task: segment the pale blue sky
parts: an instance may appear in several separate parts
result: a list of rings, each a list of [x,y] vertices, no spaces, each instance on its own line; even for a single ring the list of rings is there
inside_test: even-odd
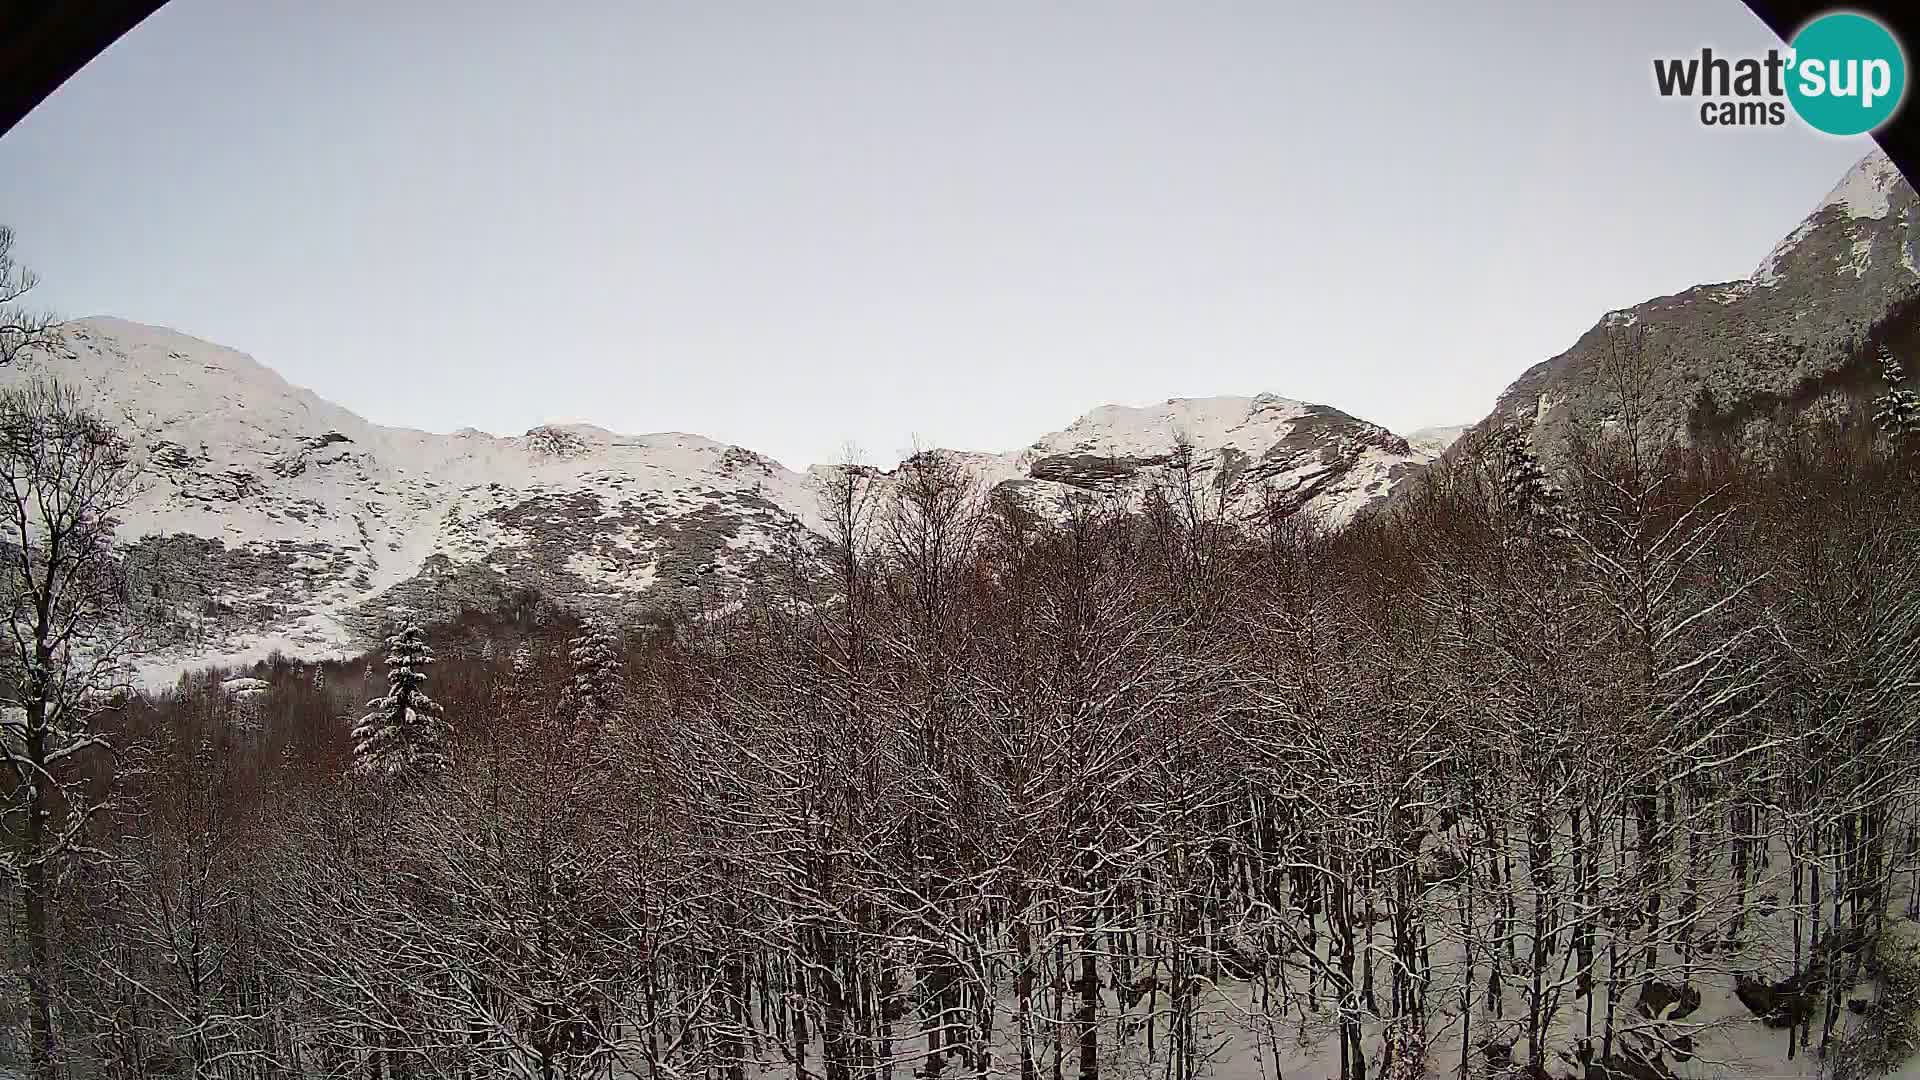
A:
[[[517,433],[546,420],[583,420],[621,431],[694,430],[806,466],[853,440],[883,462],[911,443],[1013,449],[1103,403],[1266,391],[1331,404],[1398,429],[1478,419],[1513,376],[1566,347],[1605,310],[1749,271],[1870,145],[1786,129],[1703,129],[1692,107],[1652,92],[1652,57],[1778,44],[1738,0],[1640,0],[1630,3],[1354,0],[1335,4],[944,0],[536,4],[439,0],[173,0],[0,139],[0,214],[46,282],[38,297],[67,315],[108,314],[165,325],[248,351],[295,382],[385,424]]]

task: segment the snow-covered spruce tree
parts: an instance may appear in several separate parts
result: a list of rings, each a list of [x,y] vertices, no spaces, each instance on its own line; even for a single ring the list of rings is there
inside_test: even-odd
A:
[[[1527,436],[1516,428],[1507,426],[1494,434],[1489,445],[1489,456],[1504,504],[1516,512],[1546,521],[1554,520],[1563,508],[1563,493],[1546,471],[1531,448]]]
[[[1877,427],[1893,439],[1903,442],[1920,438],[1920,394],[1906,386],[1907,374],[1905,367],[1884,344],[1880,350],[1879,357],[1882,379],[1887,383],[1887,390],[1875,399],[1874,419]]]
[[[582,725],[603,728],[611,721],[616,707],[621,674],[618,633],[604,618],[596,616],[586,621],[578,635],[569,641],[569,657],[572,675],[566,694],[568,709]]]
[[[357,777],[382,781],[404,781],[444,773],[452,764],[445,746],[446,723],[441,706],[424,693],[425,670],[435,659],[419,626],[411,625],[388,640],[389,694],[369,702],[369,711],[354,728],[352,771]]]

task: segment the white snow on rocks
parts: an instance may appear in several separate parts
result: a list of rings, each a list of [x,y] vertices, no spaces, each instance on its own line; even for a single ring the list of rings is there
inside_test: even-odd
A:
[[[707,529],[718,514],[735,530],[707,545],[714,562],[701,579],[740,579],[753,559],[780,550],[791,531],[823,533],[819,467],[800,474],[756,453],[689,433],[622,435],[583,422],[541,425],[518,437],[499,437],[467,427],[449,435],[376,425],[289,382],[246,354],[174,331],[107,317],[67,323],[62,347],[0,373],[0,384],[49,373],[75,389],[86,406],[121,423],[146,471],[142,492],[123,520],[122,539],[187,536],[216,540],[269,568],[219,602],[273,605],[273,617],[237,636],[198,642],[190,654],[143,658],[139,682],[155,687],[205,663],[244,664],[276,650],[304,658],[335,657],[360,645],[347,615],[392,602],[385,591],[429,572],[538,559],[596,593],[642,594],[658,586],[674,528]],[[1001,454],[947,451],[989,488],[1011,481],[1040,505],[1063,503],[1075,479],[1035,479],[1034,463],[1061,455],[1145,460],[1127,490],[1139,496],[1153,465],[1184,438],[1206,470],[1254,461],[1265,484],[1299,494],[1302,508],[1336,525],[1382,495],[1401,471],[1440,452],[1433,439],[1412,448],[1391,433],[1319,406],[1262,394],[1255,397],[1183,398],[1143,407],[1105,406],[1023,449]]]
[[[227,694],[239,698],[254,697],[264,695],[272,689],[272,684],[267,680],[250,677],[236,677],[227,679],[222,682],[222,688]]]
[[[1424,450],[1436,457],[1443,452],[1469,430],[1472,425],[1438,425],[1417,429],[1407,436],[1409,442],[1417,449]]]
[[[1883,150],[1876,146],[1849,171],[1821,203],[1821,207],[1833,206],[1841,208],[1852,218],[1884,218],[1891,211],[1890,193],[1901,181],[1902,175]]]
[[[1063,431],[1043,437],[1032,446],[1039,453],[1109,453],[1126,456],[1162,455],[1172,450],[1176,438],[1183,437],[1197,448],[1212,449],[1231,445],[1244,450],[1264,449],[1288,430],[1288,423],[1308,413],[1307,404],[1268,394],[1252,397],[1179,398],[1144,407],[1110,405],[1092,410]]]
[[[1881,149],[1876,146],[1851,168],[1803,222],[1778,243],[1752,274],[1751,281],[1757,286],[1772,286],[1780,282],[1779,265],[1810,233],[1821,210],[1831,207],[1842,209],[1849,220],[1884,219],[1891,211],[1891,194],[1902,182],[1902,174]]]

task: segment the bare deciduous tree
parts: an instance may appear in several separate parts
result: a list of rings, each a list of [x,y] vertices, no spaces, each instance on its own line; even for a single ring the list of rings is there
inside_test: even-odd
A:
[[[0,366],[10,364],[27,350],[50,344],[57,321],[50,313],[29,308],[21,301],[38,285],[38,278],[30,269],[19,264],[13,255],[14,234],[10,226],[0,225]]]
[[[8,719],[4,750],[14,786],[11,813],[23,819],[12,859],[24,892],[29,953],[33,1068],[36,1077],[52,1076],[54,1051],[50,880],[66,859],[86,847],[85,831],[99,805],[84,785],[80,769],[87,754],[110,750],[94,722],[124,692],[127,649],[133,630],[124,569],[112,545],[116,519],[135,492],[136,473],[126,442],[105,422],[83,409],[72,392],[55,383],[36,381],[0,391],[0,479],[12,492],[0,538],[5,560],[3,576],[8,612],[0,693],[17,716]]]

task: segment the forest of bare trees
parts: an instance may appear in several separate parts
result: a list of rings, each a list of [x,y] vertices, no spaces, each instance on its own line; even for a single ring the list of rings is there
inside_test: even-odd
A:
[[[849,467],[823,496],[833,527],[825,580],[805,566],[729,616],[639,629],[545,618],[400,633],[390,656],[318,667],[276,662],[238,690],[209,675],[95,721],[116,752],[89,756],[88,817],[45,876],[52,1031],[42,1075],[122,1077],[539,1077],[1084,1080],[1739,1075],[1751,1060],[1814,1062],[1834,1076],[1868,1076],[1911,1052],[1920,985],[1911,918],[1920,899],[1920,516],[1912,401],[1890,395],[1870,420],[1805,422],[1754,447],[1659,445],[1641,432],[1630,371],[1620,375],[1621,411],[1548,472],[1517,437],[1487,436],[1396,507],[1331,535],[1285,515],[1230,521],[1200,471],[1179,466],[1141,512],[1090,497],[1059,522],[992,498],[950,458],[922,454],[889,478]],[[0,998],[24,1069],[30,994]],[[17,955],[36,934],[30,909],[9,907]]]

